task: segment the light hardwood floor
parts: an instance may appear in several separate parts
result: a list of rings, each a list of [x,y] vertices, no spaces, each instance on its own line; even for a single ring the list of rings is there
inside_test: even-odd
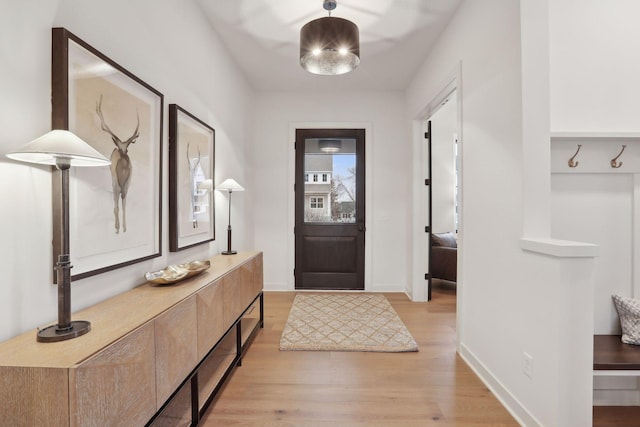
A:
[[[412,303],[404,294],[394,293],[385,294],[418,343],[419,353],[317,352],[279,352],[279,342],[295,293],[265,293],[265,328],[258,334],[243,361],[202,421],[203,426],[323,427],[456,426],[472,427],[489,426],[518,426],[515,421],[455,352],[455,292],[450,288],[436,288],[430,303]]]

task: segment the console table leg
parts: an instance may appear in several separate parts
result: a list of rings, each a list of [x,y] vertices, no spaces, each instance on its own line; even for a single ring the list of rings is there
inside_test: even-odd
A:
[[[262,291],[260,294],[260,328],[264,328],[264,294]]]
[[[198,377],[197,372],[191,379],[191,397],[192,427],[196,427],[199,423],[200,419],[199,410],[199,394],[198,381]]]
[[[238,361],[237,366],[242,366],[242,333],[241,322],[240,320],[237,324],[237,337],[236,335],[237,343],[236,342],[237,349],[237,353]]]

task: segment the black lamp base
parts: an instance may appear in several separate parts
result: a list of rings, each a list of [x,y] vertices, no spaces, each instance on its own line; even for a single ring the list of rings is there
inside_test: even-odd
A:
[[[68,328],[60,329],[59,330],[58,325],[53,325],[45,328],[38,331],[37,336],[37,342],[57,342],[75,338],[88,333],[91,329],[91,324],[87,321],[72,321]]]
[[[232,231],[231,224],[229,223],[227,231],[227,236],[228,242],[227,247],[227,251],[224,251],[220,253],[223,255],[233,255],[237,254],[237,251],[234,251],[230,248],[232,248]]]

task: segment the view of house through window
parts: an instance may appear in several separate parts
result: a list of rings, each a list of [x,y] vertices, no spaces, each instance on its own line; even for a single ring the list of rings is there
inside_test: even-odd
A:
[[[305,140],[304,172],[305,190],[305,209],[304,214],[305,222],[340,223],[355,223],[356,169],[356,146],[355,139],[344,138],[340,139],[333,138],[329,139],[314,138]]]

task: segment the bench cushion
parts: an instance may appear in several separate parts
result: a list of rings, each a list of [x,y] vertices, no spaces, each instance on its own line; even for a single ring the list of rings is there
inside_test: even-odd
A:
[[[640,345],[640,300],[618,295],[612,295],[613,300],[620,319],[622,334],[622,342],[629,344]]]

